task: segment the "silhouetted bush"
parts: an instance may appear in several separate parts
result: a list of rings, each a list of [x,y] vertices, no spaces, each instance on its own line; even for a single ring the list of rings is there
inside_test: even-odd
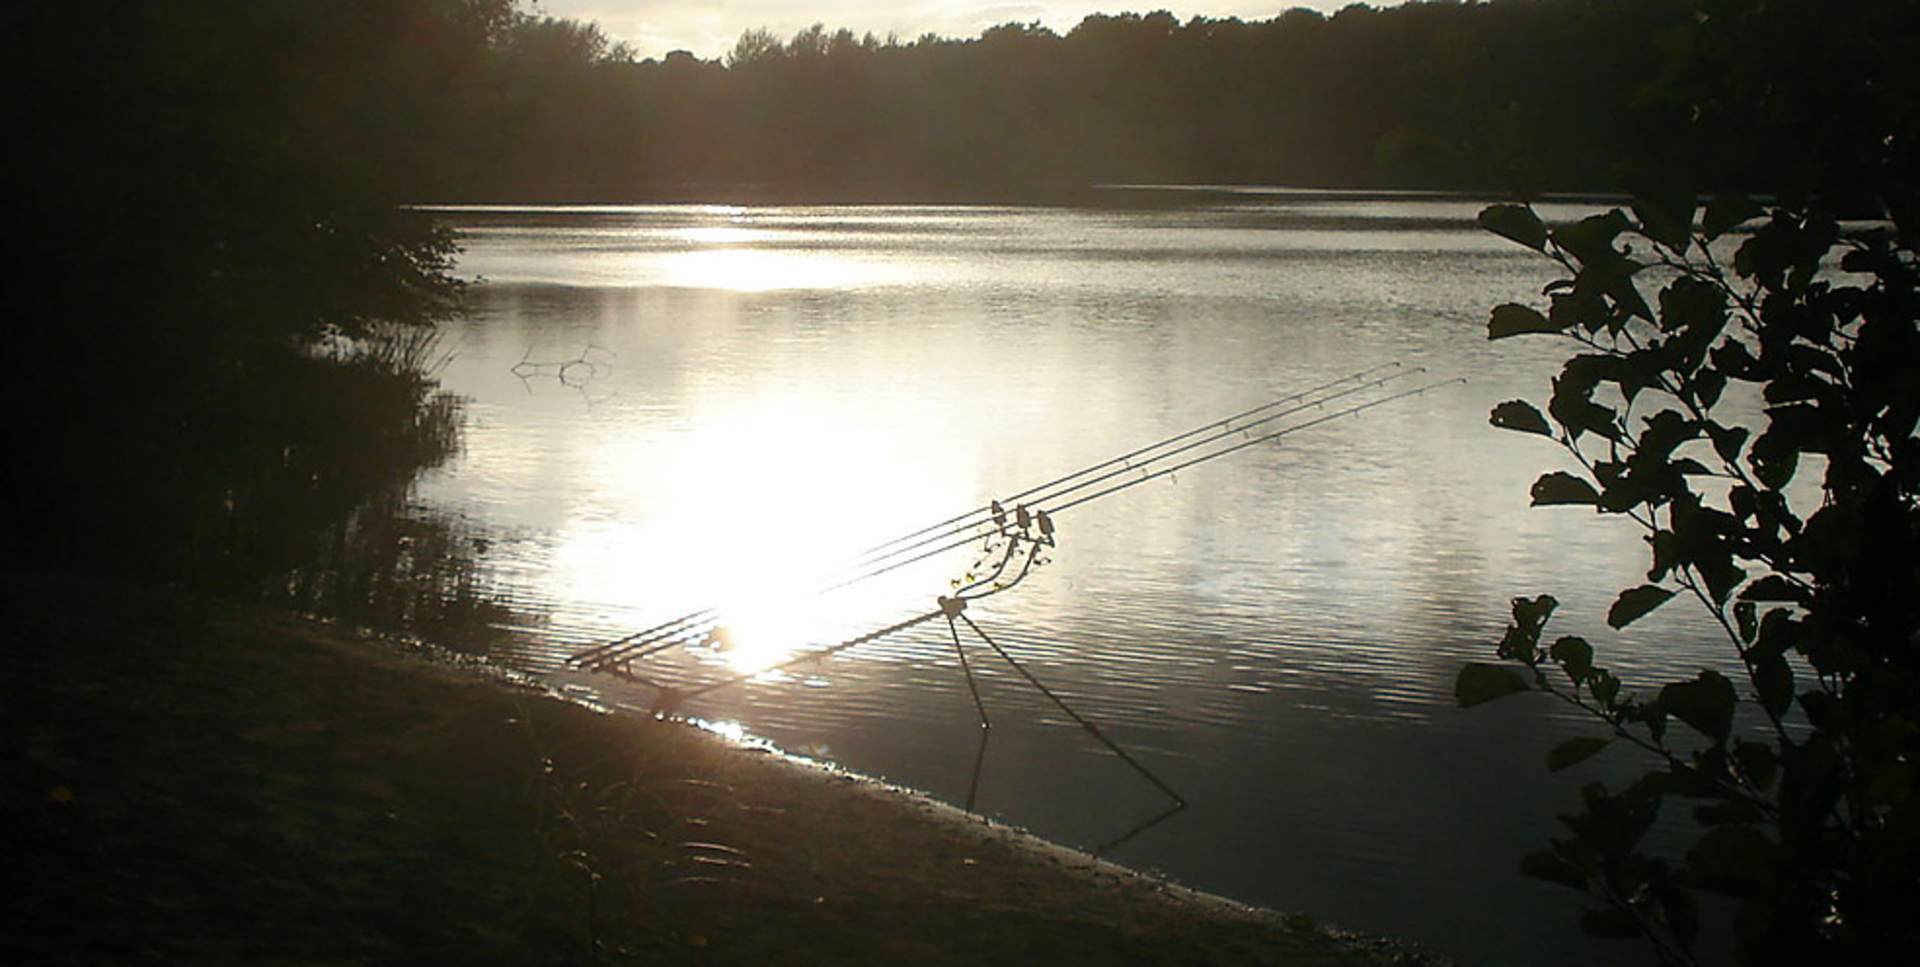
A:
[[[1532,504],[1587,506],[1641,529],[1652,555],[1646,583],[1619,593],[1606,620],[1621,629],[1679,596],[1703,608],[1725,636],[1723,661],[1645,694],[1602,665],[1587,639],[1547,634],[1554,597],[1517,598],[1494,664],[1468,665],[1456,681],[1462,706],[1535,690],[1587,712],[1604,733],[1567,739],[1549,753],[1548,768],[1566,769],[1617,744],[1646,756],[1652,770],[1622,790],[1589,783],[1563,837],[1525,862],[1525,873],[1587,891],[1601,902],[1581,922],[1593,934],[1648,937],[1665,963],[1693,963],[1703,917],[1700,890],[1730,897],[1738,961],[1753,964],[1907,963],[1920,958],[1920,773],[1920,379],[1920,208],[1916,208],[1914,14],[1910,5],[1860,4],[1838,19],[1829,4],[1720,4],[1688,31],[1663,37],[1671,61],[1659,93],[1734,152],[1778,149],[1731,180],[1771,173],[1779,190],[1764,204],[1738,192],[1715,193],[1702,209],[1693,186],[1729,177],[1728,169],[1649,146],[1626,165],[1644,186],[1630,207],[1549,228],[1525,205],[1492,206],[1480,216],[1485,228],[1553,258],[1565,276],[1546,287],[1547,310],[1511,303],[1492,310],[1490,338],[1548,333],[1576,344],[1544,411],[1518,399],[1494,408],[1493,425],[1555,440],[1579,470],[1544,474],[1532,487]],[[1663,809],[1691,810],[1685,855],[1663,854],[1645,841]],[[1794,57],[1806,72],[1769,73]],[[1789,143],[1818,132],[1815,151]]]

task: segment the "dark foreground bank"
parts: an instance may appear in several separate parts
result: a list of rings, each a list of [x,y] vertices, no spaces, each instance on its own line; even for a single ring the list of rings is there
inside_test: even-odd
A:
[[[1305,918],[1247,909],[1115,868],[913,796],[735,745],[678,724],[609,716],[297,618],[147,591],[7,574],[4,788],[4,876],[13,881],[0,930],[0,960],[9,963],[171,962],[746,963],[1238,963],[1336,965],[1419,962],[1417,955],[1388,943],[1332,936]]]

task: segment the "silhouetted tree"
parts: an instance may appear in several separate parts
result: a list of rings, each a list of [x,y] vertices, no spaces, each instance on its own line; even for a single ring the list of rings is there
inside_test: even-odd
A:
[[[40,1],[11,5],[4,15],[5,67],[21,79],[8,103],[9,161],[0,180],[8,227],[31,243],[14,257],[13,337],[25,365],[5,383],[17,430],[9,435],[8,506],[29,509],[8,548],[17,563],[137,567],[194,556],[199,536],[232,530],[235,510],[280,483],[311,494],[364,490],[446,450],[445,425],[422,413],[429,387],[394,329],[432,321],[454,297],[451,238],[430,219],[402,207],[446,172],[470,122],[453,93],[478,89],[493,48],[517,18],[507,0],[130,2],[87,7]],[[311,451],[345,429],[361,454],[389,457],[352,470],[312,458]],[[322,358],[341,340],[370,339],[394,351],[365,356],[352,371]]]
[[[1551,228],[1524,205],[1493,206],[1480,217],[1486,228],[1552,258],[1566,276],[1546,287],[1547,311],[1512,303],[1492,310],[1489,338],[1550,334],[1575,343],[1544,411],[1517,399],[1494,408],[1493,425],[1555,440],[1579,472],[1548,472],[1531,487],[1533,504],[1586,506],[1642,530],[1651,556],[1645,584],[1619,592],[1606,623],[1620,629],[1676,598],[1705,610],[1724,636],[1726,652],[1695,676],[1647,691],[1606,667],[1585,637],[1547,633],[1557,602],[1550,595],[1517,598],[1494,664],[1468,665],[1456,682],[1463,706],[1531,690],[1585,712],[1601,733],[1568,738],[1549,753],[1547,767],[1560,771],[1613,747],[1642,758],[1650,770],[1622,789],[1590,782],[1550,848],[1526,859],[1524,872],[1588,892],[1597,902],[1580,924],[1596,935],[1646,937],[1665,963],[1692,964],[1708,913],[1697,893],[1730,897],[1734,957],[1745,964],[1908,963],[1920,957],[1920,787],[1920,379],[1920,166],[1919,74],[1911,56],[1920,13],[1903,2],[1851,4],[1846,19],[1810,0],[1767,3],[1703,3],[1700,16],[1657,37],[1664,64],[1648,97],[1665,103],[1671,136],[1618,159],[1638,188],[1631,206]],[[1684,849],[1659,849],[1648,834],[1662,817],[1687,833]],[[1771,188],[1764,203],[1738,189]]]
[[[521,29],[555,32],[562,55],[533,60],[504,51],[497,81],[511,90],[483,156],[504,159],[470,179],[443,179],[437,197],[553,199],[675,198],[691,191],[755,191],[777,197],[925,197],[1046,195],[1101,182],[1246,182],[1333,186],[1498,187],[1525,184],[1530,191],[1618,189],[1626,180],[1610,163],[1663,128],[1662,105],[1639,96],[1663,68],[1659,39],[1684,28],[1698,12],[1694,0],[1427,0],[1381,9],[1355,4],[1331,16],[1295,9],[1263,21],[1193,19],[1183,24],[1167,13],[1091,15],[1062,37],[1036,24],[1000,24],[969,40],[925,35],[905,45],[815,23],[784,40],[763,29],[745,31],[722,61],[685,65],[682,72],[625,69],[590,28],[540,20]],[[1685,152],[1708,133],[1697,126],[1682,133],[1673,150]],[[1767,168],[1764,153],[1722,162]]]

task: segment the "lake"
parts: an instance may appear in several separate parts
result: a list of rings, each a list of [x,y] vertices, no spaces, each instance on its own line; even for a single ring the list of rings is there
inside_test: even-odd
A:
[[[1553,592],[1563,603],[1555,628],[1587,635],[1632,687],[1712,661],[1714,629],[1678,605],[1615,634],[1603,622],[1615,592],[1644,581],[1645,549],[1630,526],[1576,509],[1526,509],[1534,476],[1566,465],[1549,442],[1490,428],[1488,409],[1516,396],[1541,401],[1567,347],[1551,340],[1485,340],[1490,306],[1537,297],[1551,266],[1472,224],[1480,203],[1443,198],[1260,193],[1185,197],[1149,208],[835,207],[654,207],[442,210],[461,238],[472,309],[449,328],[443,386],[468,400],[463,453],[416,483],[414,512],[459,521],[474,534],[480,587],[521,617],[499,620],[495,656],[605,705],[649,708],[652,689],[562,667],[571,651],[714,605],[725,615],[733,648],[672,648],[643,669],[672,683],[712,680],[923,613],[974,560],[966,548],[819,597],[808,594],[864,548],[1230,414],[1369,370],[1407,375],[1372,392],[1465,378],[1110,494],[1060,515],[1050,562],[966,616],[1190,804],[1106,854],[1192,886],[1361,931],[1403,937],[1472,963],[1600,963],[1642,953],[1578,935],[1579,895],[1516,875],[1521,854],[1541,847],[1582,782],[1634,773],[1624,751],[1550,776],[1545,751],[1588,726],[1538,700],[1456,710],[1450,689],[1462,662],[1490,657],[1513,595]],[[819,662],[697,697],[680,710],[709,723],[931,793],[1070,845],[1099,846],[1161,811],[1168,800],[973,637],[965,645],[993,726],[974,775],[981,728],[947,625],[934,621]]]

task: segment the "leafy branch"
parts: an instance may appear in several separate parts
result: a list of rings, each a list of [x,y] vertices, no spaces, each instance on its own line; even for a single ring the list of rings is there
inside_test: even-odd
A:
[[[1585,889],[1603,903],[1582,920],[1591,933],[1645,936],[1666,963],[1694,963],[1700,889],[1735,897],[1739,955],[1749,963],[1796,957],[1848,961],[1889,937],[1920,945],[1905,913],[1920,896],[1920,803],[1914,795],[1920,740],[1920,610],[1915,538],[1920,535],[1920,384],[1909,373],[1920,353],[1914,248],[1888,225],[1849,231],[1813,205],[1763,207],[1745,196],[1717,196],[1701,209],[1690,192],[1636,196],[1631,206],[1551,228],[1527,205],[1494,205],[1480,215],[1481,226],[1552,259],[1566,275],[1545,287],[1546,311],[1512,302],[1492,309],[1488,337],[1555,336],[1577,347],[1556,377],[1545,409],[1518,399],[1494,407],[1492,425],[1553,440],[1577,470],[1544,473],[1530,488],[1533,506],[1581,506],[1630,520],[1644,533],[1652,558],[1645,583],[1618,593],[1606,621],[1618,631],[1683,595],[1705,609],[1737,657],[1737,681],[1712,668],[1644,697],[1628,691],[1581,636],[1545,637],[1557,600],[1547,595],[1513,600],[1511,625],[1494,650],[1503,663],[1467,665],[1455,684],[1462,707],[1528,691],[1544,693],[1601,723],[1606,735],[1570,737],[1548,753],[1550,770],[1571,768],[1619,742],[1649,757],[1655,768],[1621,791],[1586,785],[1582,812],[1561,817],[1570,834],[1523,864],[1529,874]],[[1647,855],[1640,845],[1668,799],[1689,800],[1697,835],[1679,863]],[[1817,466],[1819,500],[1802,516],[1816,480],[1795,480]]]

